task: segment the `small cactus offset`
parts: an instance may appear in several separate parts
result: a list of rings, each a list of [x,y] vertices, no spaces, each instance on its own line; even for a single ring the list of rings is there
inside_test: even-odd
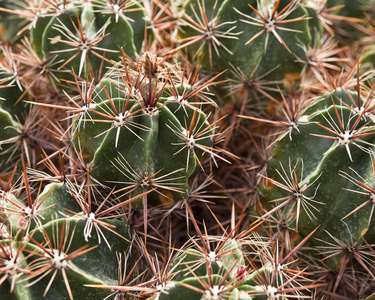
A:
[[[375,299],[375,179],[374,48],[375,42],[374,1],[236,0],[0,0],[0,300],[83,299],[113,300],[136,299],[174,300]]]

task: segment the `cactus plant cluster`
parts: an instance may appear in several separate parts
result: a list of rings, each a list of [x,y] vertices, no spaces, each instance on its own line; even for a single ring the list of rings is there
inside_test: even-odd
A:
[[[182,299],[375,299],[375,177],[374,48],[375,42],[374,1],[301,0],[0,0],[0,299]]]

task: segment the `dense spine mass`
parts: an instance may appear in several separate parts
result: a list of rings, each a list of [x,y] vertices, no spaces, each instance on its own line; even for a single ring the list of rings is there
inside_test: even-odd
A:
[[[375,179],[374,70],[375,24],[373,20],[375,5],[373,0],[350,1],[260,0],[0,0],[0,298],[8,300],[63,299],[247,300],[302,299],[373,299],[375,287]]]

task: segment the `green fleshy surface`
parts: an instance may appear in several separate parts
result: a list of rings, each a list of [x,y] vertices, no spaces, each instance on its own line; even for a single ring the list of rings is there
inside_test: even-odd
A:
[[[74,34],[77,34],[73,24],[74,23],[78,29],[78,17],[81,23],[83,33],[87,34],[88,40],[93,39],[94,35],[105,25],[106,21],[110,18],[110,22],[103,34],[109,34],[96,44],[92,46],[92,50],[100,56],[104,56],[107,61],[104,61],[99,57],[93,53],[88,52],[85,63],[81,76],[87,78],[90,74],[90,66],[96,79],[104,75],[108,67],[112,66],[112,62],[118,61],[121,56],[120,47],[132,58],[136,58],[136,51],[133,36],[133,30],[129,23],[125,18],[120,18],[116,23],[114,18],[107,14],[96,12],[90,3],[86,3],[80,7],[75,7],[58,16],[53,16],[46,27],[42,29],[36,28],[34,41],[42,36],[41,51],[38,51],[38,43],[34,46],[38,53],[43,53],[47,57],[52,54],[58,53],[58,60],[63,59],[61,65],[72,57],[78,51],[66,51],[74,47],[61,42],[51,42],[51,38],[61,37],[61,39],[66,40],[62,33],[57,30],[54,26],[60,26],[58,19]],[[81,54],[78,54],[74,59],[64,66],[64,69],[69,70],[73,69],[74,73],[78,75],[79,73],[81,58]]]
[[[7,70],[0,65],[0,81],[2,84],[0,86],[0,108],[10,113],[11,117],[18,118],[19,121],[24,121],[26,114],[26,109],[28,105],[22,100],[16,103],[19,99],[24,91],[20,90],[16,82],[12,83],[10,87],[3,87],[11,84],[12,79],[2,82],[7,78],[12,77],[8,70]]]
[[[197,300],[204,299],[202,294],[187,287],[178,284],[178,282],[171,282],[169,287],[167,284],[167,287],[163,293],[161,293],[159,299],[162,300],[166,300],[170,299],[177,300],[186,300],[184,299]],[[222,277],[214,274],[210,279],[208,276],[193,277],[187,278],[181,281],[184,284],[204,290],[203,286],[202,286],[201,282],[205,281],[207,284],[211,278],[215,286],[222,281]]]
[[[76,122],[77,126],[74,130],[73,144],[77,148],[84,145],[84,157],[93,170],[91,175],[102,183],[111,186],[118,184],[119,188],[131,186],[133,177],[140,172],[151,174],[159,172],[157,177],[166,176],[162,179],[166,181],[160,185],[168,185],[168,180],[173,180],[173,188],[181,190],[181,192],[173,191],[177,198],[181,198],[185,192],[189,189],[187,181],[191,174],[199,168],[197,159],[201,160],[206,151],[194,146],[194,151],[188,151],[183,138],[185,126],[189,129],[193,120],[195,125],[192,133],[203,132],[196,139],[197,144],[203,147],[212,147],[211,129],[206,116],[199,108],[195,108],[190,105],[182,107],[175,101],[171,101],[167,98],[161,97],[156,105],[157,110],[153,113],[146,112],[138,102],[130,96],[129,100],[121,80],[117,85],[116,79],[103,79],[94,90],[94,103],[84,117],[85,121]],[[114,117],[123,112],[133,114],[131,118],[126,121],[126,126],[115,128],[110,120],[94,112],[96,111]],[[160,195],[155,192],[150,198],[157,200],[161,195],[163,201],[165,196],[170,197],[170,191],[166,191],[166,194]],[[120,166],[116,159],[118,159],[126,164],[126,168]],[[169,95],[169,90],[161,91],[165,96]],[[140,187],[135,193],[142,193],[143,191]]]
[[[15,129],[22,129],[22,125],[17,122],[12,118],[11,114],[0,107],[0,142],[19,136],[19,134]],[[0,149],[0,171],[9,170],[14,167],[14,160],[18,160],[18,149],[13,156],[12,154],[13,150],[9,148],[14,146],[15,143],[8,143],[2,145]]]
[[[68,215],[71,213],[67,211],[80,212],[80,208],[73,196],[70,192],[68,186],[64,183],[51,183],[46,186],[43,191],[39,196],[37,200],[38,203],[42,203],[40,206],[40,216],[44,218],[42,223],[46,223],[51,221],[57,217],[62,217],[62,214]]]
[[[157,177],[166,175],[177,170],[170,178],[176,178],[172,182],[180,184],[176,187],[185,190],[188,178],[195,169],[196,164],[192,154],[190,154],[188,171],[185,171],[186,165],[186,158],[188,153],[186,149],[177,153],[182,146],[173,144],[182,142],[166,125],[173,123],[182,132],[181,125],[166,106],[162,106],[154,115],[149,115],[140,113],[133,121],[150,129],[148,130],[143,130],[132,127],[133,133],[125,128],[121,128],[117,149],[115,146],[116,134],[117,128],[108,132],[96,152],[92,163],[92,167],[97,169],[92,172],[92,176],[106,184],[112,180],[129,182],[129,178],[123,175],[112,163],[117,164],[114,158],[118,158],[123,161],[120,154],[125,158],[135,172],[139,174],[138,167],[143,174],[147,171],[150,175],[161,170]],[[132,178],[132,174],[128,173],[126,174]],[[134,131],[139,137],[135,136]],[[121,183],[118,187],[122,187]],[[181,178],[177,177],[184,176]]]
[[[328,245],[323,242],[335,243],[328,233],[344,243],[361,245],[362,237],[367,232],[370,213],[370,207],[365,207],[345,218],[351,212],[369,198],[365,195],[348,190],[363,191],[359,187],[342,176],[343,172],[361,181],[366,180],[373,185],[374,179],[372,161],[368,153],[351,144],[349,146],[352,157],[352,162],[344,146],[335,146],[337,142],[323,137],[313,136],[316,134],[329,136],[333,135],[314,123],[319,123],[330,128],[329,122],[338,124],[335,108],[332,104],[332,97],[335,101],[337,110],[346,130],[349,117],[354,114],[350,109],[342,105],[339,100],[351,105],[351,100],[348,94],[341,89],[329,95],[325,95],[322,101],[307,111],[313,114],[308,117],[309,123],[299,126],[298,130],[293,130],[290,140],[288,135],[276,143],[270,159],[268,163],[267,176],[285,185],[285,182],[281,176],[290,178],[294,167],[298,163],[295,169],[300,187],[309,186],[304,195],[324,204],[310,202],[317,210],[310,207],[315,217],[309,216],[305,208],[301,206],[298,228],[301,235],[306,236],[319,226],[318,230],[308,242],[321,246]],[[280,188],[275,187],[270,189],[261,189],[259,194],[262,200],[272,207],[269,201],[292,195]],[[371,144],[375,144],[375,135],[360,138]],[[334,261],[326,262],[330,267],[335,268],[339,262],[339,256]],[[363,126],[368,120],[362,119],[357,127]],[[286,212],[292,206],[289,205],[282,210]],[[371,146],[360,143],[368,148],[375,148]],[[355,170],[360,176],[358,176],[351,170]],[[282,165],[287,175],[282,172]],[[354,124],[354,118],[349,124]],[[368,240],[369,244],[374,241]],[[351,93],[352,98],[355,93]],[[323,114],[327,119],[323,118]]]
[[[68,266],[65,270],[74,299],[80,295],[84,295],[84,299],[102,299],[112,292],[104,289],[99,289],[83,286],[86,284],[95,284],[99,285],[106,284],[116,284],[117,281],[102,277],[100,273],[88,273],[86,269],[78,267],[74,262],[68,260]],[[58,271],[49,290],[45,297],[41,298],[44,293],[51,278],[52,272],[39,281],[34,283],[33,282],[37,278],[29,279],[29,283],[33,283],[33,284],[21,292],[23,293],[27,293],[31,296],[27,299],[34,300],[32,299],[60,300],[69,299],[68,294],[61,271]],[[30,243],[25,247],[29,251],[33,251],[42,253],[40,248]],[[28,258],[28,264],[33,263],[34,259],[36,259],[40,256],[32,256]],[[16,299],[23,299],[21,293]],[[86,265],[94,262],[86,261]]]
[[[129,229],[123,220],[106,220],[105,222],[115,226],[114,230],[120,235],[124,237],[124,239],[100,226],[111,248],[110,250],[102,236],[100,245],[95,228],[92,229],[91,235],[86,243],[83,232],[86,224],[86,219],[80,219],[78,217],[62,218],[53,220],[43,225],[47,235],[51,238],[57,227],[59,228],[59,239],[64,220],[69,226],[69,238],[74,233],[69,251],[70,253],[86,244],[88,248],[97,246],[96,248],[78,257],[73,259],[72,263],[86,274],[90,274],[101,282],[113,284],[117,284],[118,268],[118,263],[116,257],[116,252],[127,252],[129,248],[129,235]],[[45,239],[40,231],[37,229],[31,232],[33,238],[40,243],[44,243]],[[84,275],[89,278],[90,276]]]

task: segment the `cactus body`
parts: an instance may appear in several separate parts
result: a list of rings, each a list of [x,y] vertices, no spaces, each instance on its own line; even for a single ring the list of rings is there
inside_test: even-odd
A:
[[[19,150],[15,149],[12,140],[18,141],[19,133],[17,130],[22,130],[22,125],[13,119],[9,112],[0,108],[0,155],[1,159],[0,166],[0,171],[9,170],[9,166],[11,161],[13,161],[14,157],[19,157]]]
[[[178,199],[189,189],[187,180],[198,167],[204,153],[197,145],[209,147],[212,145],[211,129],[206,116],[202,111],[189,105],[182,107],[175,101],[170,101],[165,97],[160,97],[153,107],[147,107],[136,98],[132,97],[119,97],[118,87],[108,80],[104,80],[98,86],[96,92],[98,101],[95,105],[87,114],[85,123],[75,129],[75,146],[82,145],[93,169],[92,176],[106,185],[113,185],[130,190],[135,189],[140,193],[160,185],[161,197],[168,188]],[[101,115],[105,113],[115,118],[113,122],[100,123],[107,118]],[[103,98],[103,89],[113,96],[108,99]],[[198,132],[202,132],[198,137],[193,136]],[[164,90],[165,96],[168,90]],[[169,198],[168,193],[164,196]]]
[[[206,15],[209,20],[208,26],[202,34],[202,38],[191,45],[187,42],[187,50],[190,56],[198,60],[203,58],[202,64],[205,71],[221,71],[228,70],[225,74],[228,79],[233,79],[235,73],[242,73],[250,79],[260,78],[276,83],[280,86],[291,87],[295,81],[300,79],[300,74],[304,66],[302,62],[305,56],[304,52],[312,43],[312,36],[320,32],[321,28],[316,22],[305,7],[297,1],[266,1],[247,1],[227,0],[223,2],[192,0],[185,4],[185,20],[182,21],[182,25],[196,22],[199,15],[200,7],[205,6]],[[181,33],[182,39],[192,40],[188,37],[200,36],[195,26],[185,25]]]
[[[375,259],[375,194],[374,57],[373,0],[348,1],[257,0],[0,0],[0,300],[68,299],[241,300],[292,299],[374,299]]]
[[[117,15],[111,12],[112,7],[105,1],[99,1],[96,5],[89,2],[85,2],[78,4],[73,2],[69,3],[52,13],[47,13],[41,16],[31,30],[31,35],[33,47],[40,57],[49,57],[57,55],[57,61],[60,61],[59,67],[67,71],[72,70],[76,75],[88,78],[90,74],[97,78],[105,73],[106,69],[119,59],[121,55],[121,49],[125,51],[130,57],[135,58],[140,49],[139,32],[145,27],[140,22],[144,16],[140,6],[137,4],[133,4],[133,9],[140,9],[131,14],[137,19],[137,37],[134,39],[134,31],[127,18],[124,14]],[[64,73],[59,74],[63,77]]]
[[[116,234],[109,232],[105,233],[106,244],[103,242],[103,238],[93,232],[87,237],[87,222],[67,186],[63,183],[55,183],[46,186],[33,205],[34,211],[29,216],[27,206],[22,213],[14,213],[22,206],[22,202],[9,193],[2,195],[2,217],[4,221],[3,225],[13,239],[9,240],[3,231],[0,239],[2,264],[7,268],[9,273],[8,282],[14,286],[13,297],[21,299],[40,299],[40,295],[44,295],[46,299],[66,299],[70,297],[68,285],[75,296],[83,294],[96,299],[100,299],[109,295],[108,291],[86,287],[85,284],[113,284],[117,283],[118,263],[114,252],[128,252],[129,245],[126,239],[129,238],[129,230],[122,220],[107,220],[106,223],[116,229]],[[5,262],[15,260],[15,266]],[[69,218],[65,215],[73,213],[77,214]],[[16,250],[11,251],[6,247],[11,247]]]
[[[282,285],[282,275],[273,269],[271,264],[262,267],[252,272],[248,272],[245,263],[245,258],[241,243],[235,240],[229,239],[222,246],[219,252],[214,251],[208,252],[190,248],[176,257],[172,263],[173,278],[166,286],[159,298],[163,300],[174,299],[249,299],[262,300],[277,294],[278,287]],[[270,280],[269,284],[265,283]],[[279,299],[286,299],[282,297]]]
[[[357,93],[347,91],[343,89],[338,89],[331,93],[324,95],[318,103],[307,109],[301,118],[297,129],[291,129],[290,139],[287,135],[276,143],[267,167],[267,177],[272,179],[270,185],[260,191],[260,195],[264,202],[278,199],[276,203],[285,215],[292,214],[297,217],[298,230],[302,236],[306,236],[316,228],[319,227],[314,239],[309,240],[312,244],[323,246],[329,242],[332,235],[345,244],[355,245],[360,244],[371,223],[371,210],[368,206],[359,210],[355,210],[372,196],[361,190],[359,182],[374,183],[374,174],[372,152],[374,148],[375,137],[372,122],[369,115],[357,113],[352,101],[357,98]],[[340,262],[336,260],[332,266],[337,266]],[[363,134],[359,139],[354,136]]]

